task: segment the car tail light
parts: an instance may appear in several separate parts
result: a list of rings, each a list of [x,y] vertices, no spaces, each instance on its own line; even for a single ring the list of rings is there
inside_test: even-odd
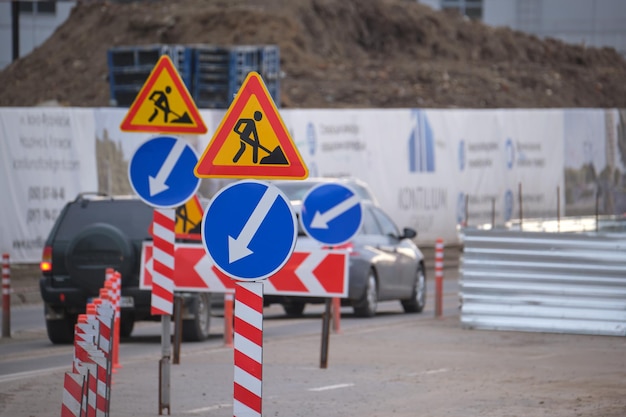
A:
[[[45,273],[46,272],[51,272],[52,268],[52,247],[50,246],[45,246],[43,250],[42,259],[42,260],[40,264],[40,270]]]

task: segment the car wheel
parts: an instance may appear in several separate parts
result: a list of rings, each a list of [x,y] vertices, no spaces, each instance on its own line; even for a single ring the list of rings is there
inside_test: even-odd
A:
[[[412,295],[410,299],[402,300],[401,301],[403,308],[406,313],[418,313],[422,312],[425,306],[426,298],[426,279],[424,270],[422,265],[420,265],[416,273],[415,281],[413,287],[412,291]]]
[[[290,300],[282,303],[282,306],[285,312],[288,316],[297,317],[302,316],[305,308],[305,303],[297,301]]]
[[[49,340],[54,344],[72,344],[74,341],[74,333],[75,321],[70,317],[66,317],[59,319],[54,319],[46,320],[46,327]]]
[[[194,316],[192,319],[183,320],[182,325],[182,336],[184,341],[202,341],[208,339],[209,335],[210,325],[211,307],[209,295],[208,293],[201,293],[194,297],[191,301],[190,309]]]
[[[378,293],[376,275],[374,270],[370,270],[367,277],[366,286],[364,293],[361,298],[354,303],[353,308],[356,316],[361,317],[373,317],[376,313],[378,301]]]

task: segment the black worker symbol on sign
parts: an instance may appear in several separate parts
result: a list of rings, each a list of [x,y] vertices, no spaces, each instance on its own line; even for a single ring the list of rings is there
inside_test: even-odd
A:
[[[262,145],[258,136],[256,122],[262,121],[263,115],[260,111],[254,111],[254,119],[244,118],[239,119],[234,127],[233,131],[239,135],[240,143],[240,148],[233,158],[233,162],[237,163],[245,151],[248,146],[252,148],[252,160],[254,164],[260,164],[287,165],[289,164],[280,146],[276,146],[272,151]],[[259,161],[259,149],[268,154]]]
[[[201,222],[199,221],[194,223],[189,217],[186,203],[176,208],[175,213],[175,225],[179,225],[179,219],[182,224],[182,229],[183,233],[192,234],[201,234]]]
[[[193,122],[186,111],[181,115],[170,108],[170,104],[167,96],[172,92],[172,88],[169,86],[165,86],[165,91],[157,90],[153,91],[149,97],[149,100],[153,102],[155,107],[153,112],[148,121],[152,122],[160,112],[163,114],[163,123],[190,124]],[[170,114],[177,118],[170,121],[168,121]]]

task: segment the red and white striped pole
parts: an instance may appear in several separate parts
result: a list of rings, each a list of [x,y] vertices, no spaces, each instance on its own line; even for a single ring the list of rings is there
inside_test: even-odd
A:
[[[171,346],[171,316],[173,312],[174,293],[175,241],[175,209],[155,209],[152,228],[153,232],[153,273],[151,307],[151,315],[161,315],[162,331],[161,339],[162,349],[162,356],[159,369],[159,416],[166,407],[170,415],[170,368]]]
[[[443,239],[439,238],[436,240],[435,253],[435,317],[442,317],[443,292],[443,268],[444,264],[443,262],[444,246]]]
[[[11,288],[10,281],[10,262],[8,253],[3,253],[2,256],[2,323],[2,338],[10,338],[11,336],[10,297]]]
[[[153,273],[151,307],[151,314],[157,315],[170,316],[173,312],[173,290],[174,286],[173,282],[175,235],[175,209],[155,209],[153,220]]]
[[[235,293],[234,356],[234,396],[233,413],[234,417],[262,416],[262,374],[263,332],[263,282],[237,282]]]

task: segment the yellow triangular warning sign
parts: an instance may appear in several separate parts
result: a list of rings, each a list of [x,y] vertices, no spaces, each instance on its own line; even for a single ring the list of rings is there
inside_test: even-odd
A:
[[[201,224],[204,212],[199,198],[196,194],[184,204],[176,208],[175,213],[175,235],[177,239],[187,239],[200,240],[201,236]]]
[[[259,74],[251,71],[246,78],[219,126],[195,168],[196,177],[204,178],[304,179],[308,177],[308,170],[301,157],[278,112],[276,107]]]
[[[176,133],[182,134],[206,133],[207,129],[192,98],[175,68],[169,56],[163,55],[156,64],[131,106],[120,127],[122,131],[133,132]]]

